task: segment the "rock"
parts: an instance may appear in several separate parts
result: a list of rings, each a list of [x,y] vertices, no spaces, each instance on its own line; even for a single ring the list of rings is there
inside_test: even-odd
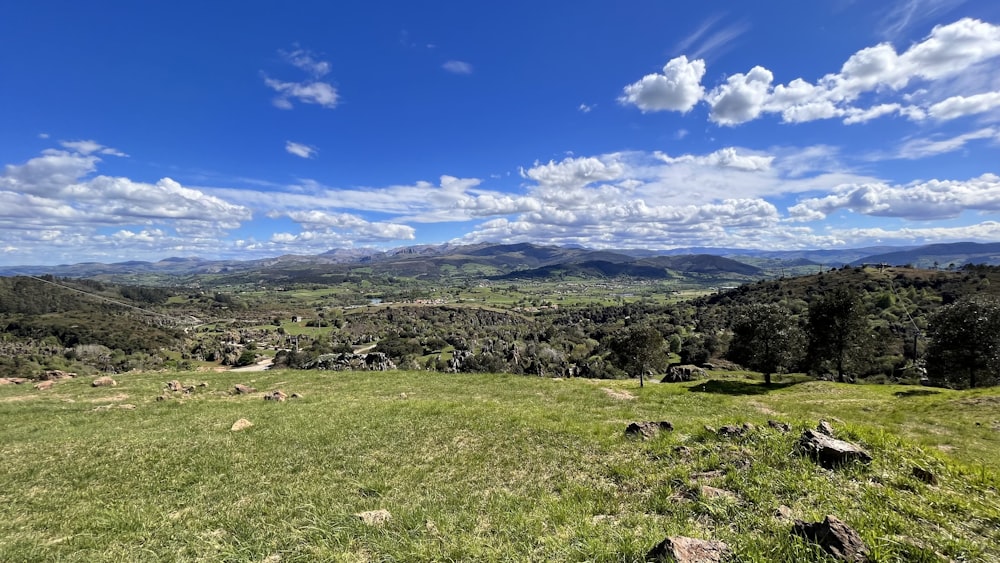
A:
[[[756,429],[756,427],[749,423],[745,423],[741,426],[729,425],[720,427],[717,432],[720,437],[727,438],[732,438],[741,437]]]
[[[253,426],[252,422],[244,418],[241,418],[234,423],[231,428],[231,431],[235,432],[244,430]]]
[[[652,439],[662,431],[669,431],[673,430],[673,425],[667,421],[645,421],[643,422],[633,422],[629,424],[625,430],[626,437],[640,437],[643,439]]]
[[[288,396],[284,392],[280,390],[275,390],[271,392],[264,395],[264,400],[274,401],[278,402],[282,402],[286,400]]]
[[[156,397],[155,401],[163,401],[171,398],[170,397],[170,396],[164,393]]]
[[[390,512],[384,509],[382,510],[367,511],[355,514],[364,524],[371,526],[381,526],[390,521],[392,517]]]
[[[404,400],[408,398],[408,397],[407,393],[403,392],[399,394],[399,398]]]
[[[303,395],[299,393],[294,393],[289,397],[292,399],[298,399],[303,398]]]
[[[832,426],[828,422],[824,420],[820,420],[817,427],[817,431],[827,436],[831,437],[835,437],[835,432]]]
[[[708,541],[680,536],[666,538],[646,555],[646,561],[663,562],[690,563],[716,563],[728,559],[731,554],[731,550],[725,543],[715,540]]]
[[[41,374],[38,379],[45,381],[55,381],[77,377],[77,373],[71,373],[60,370],[47,370]]]
[[[53,387],[55,382],[52,380],[46,380],[38,383],[34,385],[34,388],[38,390],[47,390]]]
[[[305,369],[311,369],[335,371],[386,371],[398,369],[397,367],[385,353],[378,352],[363,354],[346,353],[332,354],[325,354],[321,355],[311,362],[305,365]]]
[[[117,382],[112,378],[108,376],[103,376],[98,378],[97,378],[91,383],[92,387],[112,387],[117,385]]]
[[[709,499],[718,498],[736,500],[739,498],[737,494],[731,491],[719,488],[704,485],[699,488],[700,495],[704,498]]]
[[[788,521],[792,521],[794,516],[793,512],[791,508],[785,505],[780,505],[775,511],[774,515],[777,519]]]
[[[706,377],[705,371],[694,365],[672,365],[667,371],[666,375],[661,379],[661,383],[688,382],[696,378]]]
[[[822,549],[834,557],[842,561],[854,563],[865,563],[869,561],[869,550],[857,532],[834,516],[828,514],[823,522],[807,523],[796,519],[792,529],[792,534],[803,538],[812,543],[818,544]]]
[[[26,383],[30,380],[26,378],[16,377],[5,377],[0,379],[0,385],[12,384],[17,385]]]
[[[789,424],[775,420],[768,420],[768,425],[772,428],[784,433],[790,432],[791,428]]]
[[[167,382],[165,388],[172,392],[178,392],[183,390],[183,387],[180,381],[176,380],[171,381]]]
[[[801,436],[797,446],[798,451],[813,458],[823,467],[831,469],[847,463],[854,462],[869,463],[872,459],[868,452],[856,445],[845,441],[836,439],[812,430],[806,430]]]
[[[253,393],[257,391],[257,389],[246,385],[240,384],[236,384],[234,387],[234,394],[239,395],[249,394]]]
[[[937,485],[938,481],[934,473],[919,466],[914,466],[912,469],[912,475],[917,479],[929,485]]]

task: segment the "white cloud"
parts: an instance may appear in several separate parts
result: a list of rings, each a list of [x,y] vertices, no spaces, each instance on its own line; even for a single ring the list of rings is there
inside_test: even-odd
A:
[[[902,145],[894,156],[897,158],[914,160],[958,150],[962,148],[971,141],[983,139],[992,139],[1000,142],[1000,129],[988,127],[949,138],[941,139],[915,139],[908,141]]]
[[[727,147],[704,156],[686,155],[678,157],[670,157],[665,154],[655,155],[662,161],[668,163],[678,163],[691,162],[710,166],[725,167],[748,171],[767,171],[776,157],[768,155],[741,153],[734,147]]]
[[[938,120],[949,120],[968,115],[983,113],[1000,107],[1000,92],[987,92],[966,97],[960,95],[951,97],[930,106],[927,110],[927,114],[932,118]]]
[[[686,56],[679,56],[669,61],[663,68],[663,73],[648,74],[639,81],[625,87],[622,96],[618,98],[620,103],[635,105],[644,112],[651,111],[674,111],[689,112],[704,96],[704,88],[701,84],[701,80],[705,73],[705,61],[700,59],[689,61]]]
[[[847,209],[860,214],[884,217],[894,217],[925,221],[955,218],[965,211],[977,211],[994,212],[1000,211],[1000,177],[993,174],[985,174],[979,177],[964,181],[948,180],[933,180],[905,185],[890,185],[883,183],[871,183],[855,185],[843,185],[836,187],[829,196],[807,199],[788,209],[790,216],[802,220],[820,220],[838,210]]]
[[[652,74],[626,87],[620,102],[635,105],[644,111],[666,110],[687,112],[702,99],[709,105],[711,121],[721,125],[732,126],[754,120],[765,114],[780,114],[784,123],[798,123],[842,117],[845,124],[863,123],[879,117],[897,114],[912,120],[921,120],[929,116],[937,120],[947,120],[990,111],[1000,106],[1000,92],[988,77],[996,75],[997,66],[988,64],[1000,55],[1000,26],[970,18],[964,18],[946,25],[935,26],[925,38],[900,53],[888,42],[861,49],[849,57],[838,72],[826,74],[813,83],[801,78],[775,85],[773,72],[762,66],[755,66],[746,74],[738,73],[728,76],[724,83],[705,94],[700,82],[705,71],[704,60],[690,62],[683,56],[673,59],[661,74]],[[949,88],[920,88],[919,93],[905,90],[914,85],[943,85],[962,80],[964,90],[929,99],[930,95],[943,95]],[[964,95],[973,85],[982,93],[970,96]],[[928,4],[928,0],[910,2],[910,7]],[[895,95],[908,104],[885,99]]]
[[[724,85],[718,87],[706,96],[706,100],[711,107],[710,120],[723,125],[737,125],[757,118],[764,108],[773,78],[772,72],[760,66],[756,66],[746,74],[735,74],[730,76]]]
[[[273,104],[280,109],[290,109],[294,107],[293,101],[309,104],[313,104],[330,109],[334,108],[338,105],[339,95],[337,90],[332,84],[319,80],[331,71],[331,67],[329,62],[316,59],[314,54],[307,50],[298,48],[291,52],[279,51],[279,53],[287,63],[305,72],[310,76],[306,79],[299,81],[285,81],[269,77],[262,73],[265,85],[279,94],[273,100]]]
[[[331,85],[324,82],[285,82],[265,77],[265,84],[280,94],[273,101],[274,105],[281,109],[290,109],[294,108],[293,99],[303,103],[314,104],[330,109],[335,108],[338,102],[338,91]]]
[[[315,210],[287,212],[287,217],[300,224],[309,232],[315,233],[322,230],[335,231],[352,236],[353,239],[367,242],[401,240],[413,240],[415,228],[403,224],[386,222],[370,222],[357,215],[348,213],[331,213]]]
[[[583,103],[581,103],[578,107],[578,111],[579,111],[583,113],[589,113],[593,110],[594,106]]]
[[[469,63],[457,60],[450,60],[445,62],[442,66],[443,69],[453,74],[466,75],[472,74],[473,70],[473,66]]]
[[[733,47],[736,39],[748,30],[749,26],[744,23],[739,23],[717,28],[716,24],[721,20],[721,16],[713,16],[704,21],[698,28],[678,43],[673,52],[685,52],[694,47],[692,58],[701,58],[711,55],[716,55]]]
[[[313,158],[317,152],[316,148],[311,146],[291,141],[286,141],[285,150],[289,153],[296,156],[307,159]]]

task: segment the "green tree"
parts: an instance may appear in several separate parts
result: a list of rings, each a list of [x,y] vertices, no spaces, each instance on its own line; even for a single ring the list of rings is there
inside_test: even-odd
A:
[[[767,385],[771,385],[771,375],[788,369],[797,363],[801,356],[803,340],[803,334],[788,310],[775,304],[753,303],[739,311],[733,326],[733,337],[729,347],[728,358],[746,367],[763,373]]]
[[[836,372],[838,381],[845,382],[847,370],[853,368],[867,357],[870,341],[870,331],[865,307],[860,295],[856,290],[845,287],[838,287],[817,298],[810,304],[807,327],[809,359],[815,370],[833,368]]]
[[[1000,383],[1000,325],[1000,302],[996,298],[972,297],[941,308],[931,319],[929,325],[930,344],[927,353],[928,378],[937,383],[964,387],[966,383],[970,387],[995,385]]]
[[[616,366],[630,374],[638,374],[640,382],[640,387],[644,386],[644,377],[647,372],[661,370],[666,366],[668,359],[665,342],[661,334],[653,326],[644,325],[633,325],[624,329],[613,336],[610,347],[613,353],[613,361]]]

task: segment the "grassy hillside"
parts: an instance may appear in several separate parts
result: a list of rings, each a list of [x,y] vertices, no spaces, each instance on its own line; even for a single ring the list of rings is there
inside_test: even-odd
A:
[[[62,381],[46,392],[15,385],[0,385],[0,561],[407,561],[440,560],[513,561],[637,561],[666,535],[685,535],[727,541],[741,561],[823,561],[815,549],[789,535],[792,522],[775,514],[782,504],[796,517],[814,521],[833,513],[859,531],[879,561],[1000,561],[999,390],[963,392],[894,386],[855,386],[789,380],[769,390],[742,376],[638,388],[631,382],[398,372],[325,374],[281,372],[122,375],[116,388],[91,388],[87,379]],[[871,465],[828,471],[793,453],[797,436],[821,418],[829,419],[840,436],[865,446],[875,458]],[[624,438],[623,429],[633,420],[670,420],[676,429],[646,442]],[[703,427],[755,423],[746,437],[722,438]],[[207,385],[157,402],[168,379]],[[380,526],[365,525],[355,513],[387,509],[392,520]],[[304,396],[281,404],[262,400],[263,392],[278,389]],[[940,483],[932,487],[910,476],[915,464],[935,472]],[[261,391],[244,397],[228,394],[234,383],[250,383]],[[793,431],[785,434],[766,426],[769,418],[790,423]],[[237,433],[229,429],[241,417],[255,425]],[[714,498],[706,485],[733,492]]]

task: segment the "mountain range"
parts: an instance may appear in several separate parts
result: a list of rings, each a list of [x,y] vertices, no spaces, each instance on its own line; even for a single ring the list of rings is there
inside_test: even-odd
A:
[[[650,279],[669,279],[692,274],[754,279],[780,272],[789,273],[848,265],[872,264],[911,265],[918,267],[959,267],[967,263],[1000,265],[1000,243],[963,242],[921,246],[781,251],[723,248],[682,248],[659,251],[641,250],[595,250],[586,248],[549,246],[526,243],[457,245],[453,244],[409,246],[390,250],[360,249],[336,249],[317,255],[288,255],[256,260],[214,260],[174,257],[155,262],[132,261],[107,264],[91,262],[68,265],[0,267],[0,276],[52,274],[61,277],[184,276],[211,274],[287,273],[336,274],[368,273],[434,279],[460,276],[498,279],[599,278],[627,277]]]

